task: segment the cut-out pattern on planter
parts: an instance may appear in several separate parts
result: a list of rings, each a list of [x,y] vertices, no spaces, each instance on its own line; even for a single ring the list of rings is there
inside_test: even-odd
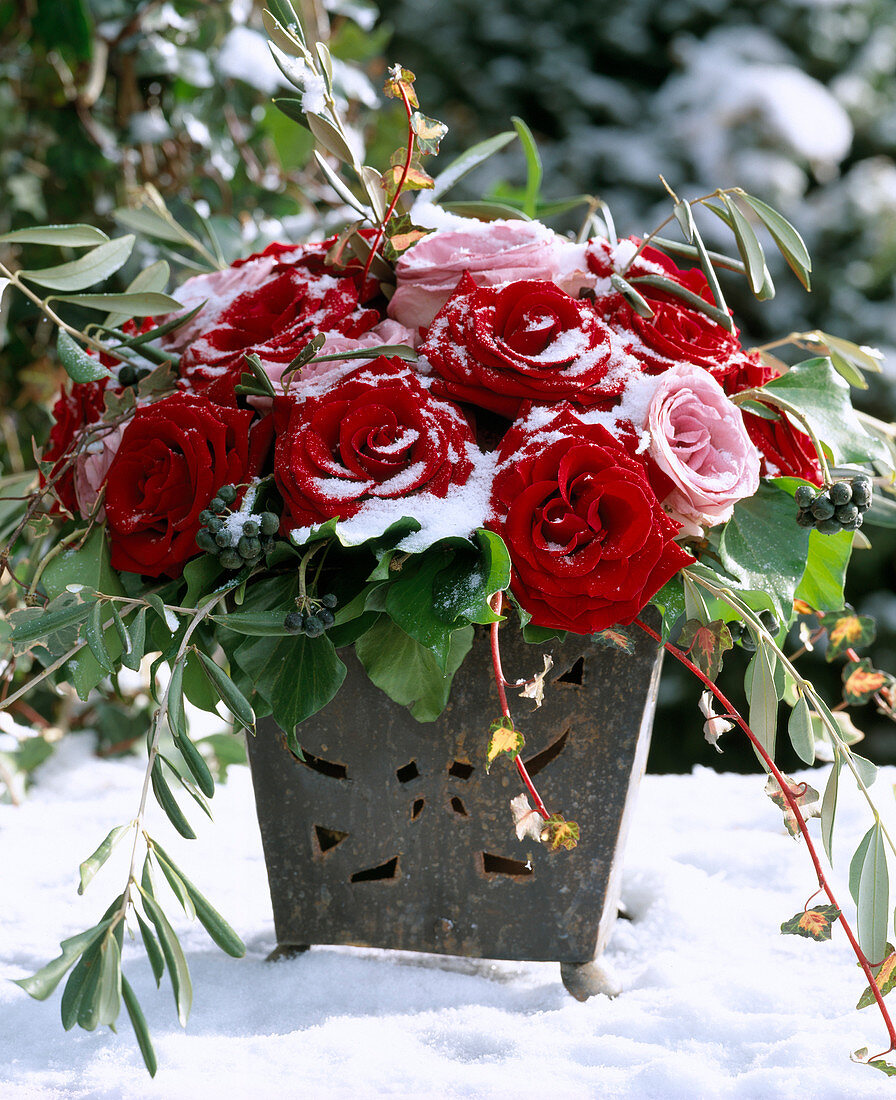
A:
[[[645,635],[631,655],[573,635],[538,646],[527,645],[513,627],[501,628],[501,651],[508,680],[531,678],[549,652],[559,672],[583,683],[547,683],[541,708],[513,700],[514,717],[526,735],[525,759],[549,810],[579,822],[582,840],[574,851],[551,853],[531,837],[517,838],[509,804],[524,789],[511,762],[499,761],[485,773],[489,723],[499,715],[487,630],[478,631],[470,654],[456,676],[446,711],[436,722],[421,724],[371,684],[351,648],[339,652],[348,670],[343,688],[330,704],[295,732],[310,761],[302,766],[286,751],[284,735],[264,722],[249,747],[279,944],[347,943],[479,957],[587,963],[603,943],[616,912],[616,886],[610,875],[622,828],[630,777],[641,773],[648,743],[638,730],[649,727],[655,684],[656,645]],[[314,824],[346,837],[323,852]]]
[[[564,687],[581,687],[584,685],[585,669],[584,657],[580,657],[563,673],[554,679],[553,684]]]
[[[321,853],[325,853],[334,848],[348,837],[349,833],[316,825],[314,827],[315,837]]]

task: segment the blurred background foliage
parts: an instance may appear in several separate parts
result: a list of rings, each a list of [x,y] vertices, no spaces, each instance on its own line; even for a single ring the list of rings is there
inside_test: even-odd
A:
[[[367,162],[385,164],[404,131],[399,106],[379,96],[385,63],[397,60],[416,73],[421,108],[450,124],[440,163],[522,116],[536,134],[545,166],[545,198],[594,193],[610,203],[621,236],[648,231],[669,213],[659,171],[685,198],[739,184],[781,209],[802,230],[816,265],[810,296],[791,277],[773,269],[779,296],[759,306],[735,281],[727,288],[749,344],[816,327],[889,352],[891,372],[855,401],[886,420],[896,418],[896,309],[896,27],[891,0],[605,0],[599,5],[562,0],[370,0],[302,0],[310,32],[328,40],[336,61],[335,82],[370,150]],[[285,85],[267,50],[259,3],[243,0],[0,0],[0,232],[38,222],[90,222],[112,232],[115,207],[140,204],[147,183],[156,187],[178,218],[215,241],[228,261],[276,238],[299,240],[312,229],[330,195],[311,159],[311,136],[282,115],[270,102]],[[42,442],[62,375],[47,350],[48,327],[17,297],[0,316],[0,453],[5,471],[30,465],[31,434]],[[731,746],[719,757],[703,740],[695,709],[697,685],[667,667],[651,764],[653,770],[687,770],[696,762],[726,769],[755,766],[751,752]],[[874,548],[854,556],[849,597],[855,606],[879,619],[875,664],[896,671],[895,532],[871,530]],[[524,177],[522,154],[512,146],[469,178],[469,195],[511,196]],[[895,732],[867,708],[857,722],[869,732],[867,753],[880,762],[896,761]],[[727,688],[735,693],[744,666],[739,654],[728,658]],[[191,271],[189,260],[160,247],[178,279]],[[838,695],[839,668],[831,668],[828,688]],[[155,258],[146,244],[133,262]],[[710,242],[717,227],[701,224]]]

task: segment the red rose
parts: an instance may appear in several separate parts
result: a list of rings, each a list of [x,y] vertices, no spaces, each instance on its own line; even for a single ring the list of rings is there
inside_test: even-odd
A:
[[[474,468],[467,451],[474,441],[469,425],[454,404],[433,398],[413,373],[397,360],[382,357],[350,373],[330,390],[300,401],[292,397],[275,397],[273,413],[276,437],[275,480],[286,505],[281,530],[317,524],[335,516],[345,519],[355,514],[366,501],[379,498],[395,499],[423,492],[443,498],[451,486],[465,483]]]
[[[490,410],[513,419],[524,402],[563,399],[591,406],[622,392],[624,376],[610,373],[611,346],[609,333],[589,302],[574,299],[550,281],[528,280],[511,283],[502,288],[480,287],[465,273],[456,291],[433,321],[419,352],[432,366],[438,378],[433,387],[434,392]]]
[[[713,298],[704,274],[700,268],[680,269],[669,256],[655,248],[648,246],[643,249],[627,268],[629,261],[642,241],[636,237],[631,237],[613,244],[604,238],[593,238],[587,242],[585,250],[586,262],[590,271],[602,278],[608,278],[614,273],[623,274],[628,278],[646,275],[658,275],[680,284],[687,289],[713,303]],[[666,297],[665,292],[643,285],[638,288],[644,297]]]
[[[760,474],[764,477],[789,476],[801,478],[820,486],[823,478],[815,449],[808,435],[798,428],[782,413],[778,420],[769,420],[743,410],[743,418],[749,437],[761,454]],[[757,355],[750,358],[726,379],[724,387],[729,395],[762,385],[779,375],[779,371],[763,364]]]
[[[211,399],[231,403],[234,388],[245,368],[245,354],[256,353],[263,362],[286,366],[311,338],[319,333],[334,332],[356,338],[380,321],[379,311],[360,307],[357,283],[352,276],[316,270],[323,266],[321,258],[312,254],[306,263],[276,265],[261,285],[234,298],[218,317],[213,328],[206,331],[186,348],[181,361],[181,371],[195,392],[207,394]]]
[[[74,486],[74,459],[76,451],[76,442],[87,427],[100,421],[104,411],[104,395],[108,379],[102,379],[98,381],[73,384],[68,392],[64,389],[54,406],[52,414],[54,422],[41,460],[54,463],[48,479],[41,475],[41,485],[54,478],[53,491],[64,508],[73,515],[77,515],[77,505]]]
[[[243,483],[257,473],[265,446],[265,421],[258,425],[262,433],[249,432],[254,412],[214,405],[203,397],[180,393],[138,409],[124,431],[119,448],[106,477],[105,511],[111,550],[112,567],[149,576],[179,576],[186,561],[200,552],[195,540],[200,525],[199,515],[222,485]]]
[[[498,454],[498,470],[493,484],[490,520],[485,524],[505,539],[512,561],[511,591],[536,624],[588,635],[618,623],[631,623],[649,600],[691,557],[673,541],[679,527],[664,512],[647,479],[646,471],[602,425],[582,423],[570,406],[562,406],[537,429],[518,423],[506,434]]]

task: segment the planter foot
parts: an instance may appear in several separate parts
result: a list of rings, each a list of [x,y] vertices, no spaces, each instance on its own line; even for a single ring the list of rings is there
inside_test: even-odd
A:
[[[561,979],[568,992],[578,1001],[583,1002],[591,997],[600,994],[615,998],[621,991],[620,985],[600,966],[594,962],[584,963],[561,963]]]
[[[308,951],[311,946],[306,944],[280,944],[267,956],[266,961],[271,962],[281,959],[287,959],[295,957]]]

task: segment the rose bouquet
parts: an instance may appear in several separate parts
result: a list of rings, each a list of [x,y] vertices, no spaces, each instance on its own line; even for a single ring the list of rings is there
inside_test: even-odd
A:
[[[783,649],[791,625],[846,660],[845,699],[891,709],[891,678],[855,652],[869,638],[869,623],[843,606],[843,578],[866,514],[887,521],[886,494],[872,506],[872,483],[886,484],[894,467],[891,429],[853,411],[848,390],[878,365],[876,353],[820,332],[793,334],[786,341],[815,354],[794,367],[742,343],[723,295],[718,270],[739,272],[759,299],[774,294],[759,234],[766,232],[807,288],[812,265],[798,232],[760,199],[733,188],[686,202],[673,194],[670,218],[646,237],[619,239],[607,207],[593,198],[579,239],[563,237],[538,220],[540,163],[525,125],[471,150],[433,180],[423,168],[446,129],[418,111],[411,73],[393,66],[385,90],[407,109],[407,143],[384,175],[364,164],[337,107],[326,48],[310,49],[288,1],[265,15],[275,59],[302,94],[277,104],[311,128],[328,181],[351,222],[325,241],[281,244],[188,280],[169,297],[163,260],[141,270],[122,294],[90,290],[125,264],[135,238],[108,239],[90,226],[51,226],[6,234],[8,246],[60,245],[89,252],[49,268],[0,268],[59,328],[57,353],[72,380],[56,403],[34,490],[8,479],[6,568],[24,596],[8,618],[7,707],[42,680],[70,683],[82,698],[123,669],[147,669],[154,704],[145,783],[133,823],[115,827],[80,868],[82,891],[121,841],[133,844],[128,881],[97,924],[63,943],[61,956],[21,984],[33,997],[46,998],[71,969],[61,1002],[64,1026],[114,1024],[123,1000],[150,1071],[156,1064],[140,1007],[120,967],[124,927],[138,926],[157,979],[168,969],[182,1021],[189,1010],[190,982],[183,954],[156,893],[159,874],[226,952],[242,954],[240,939],[145,829],[149,790],[183,836],[194,834],[175,789],[206,807],[215,779],[189,734],[184,701],[214,712],[221,704],[251,733],[257,717],[270,714],[301,757],[300,723],[336,696],[346,671],[338,650],[352,645],[376,684],[425,722],[438,717],[478,625],[491,632],[501,714],[483,734],[483,755],[509,758],[537,810],[515,800],[517,818],[551,850],[575,845],[579,827],[546,808],[524,766],[500,670],[499,625],[537,643],[568,630],[624,647],[631,632],[645,629],[700,678],[709,740],[738,723],[751,740],[792,833],[805,836],[825,899],[783,927],[821,940],[841,921],[885,1019],[892,1050],[896,1037],[884,1004],[896,958],[887,942],[887,837],[876,814],[850,868],[859,917],[854,934],[831,891],[805,824],[819,798],[773,763],[778,703],[787,703],[789,740],[808,765],[821,744],[835,764],[820,809],[823,842],[829,853],[839,775],[845,768],[866,791],[875,768],[851,749],[855,728],[803,678]],[[443,201],[452,183],[518,135],[527,153],[530,177],[519,207]],[[725,652],[736,643],[755,652],[746,674],[747,721],[714,685]],[[143,210],[121,212],[122,221],[165,239],[190,242],[156,194]],[[709,251],[693,216],[703,209],[734,237],[736,256]],[[72,305],[104,318],[79,329],[61,316]],[[642,620],[650,603],[661,613],[659,633]],[[522,687],[537,703],[542,672]],[[684,241],[659,236],[674,221]]]

